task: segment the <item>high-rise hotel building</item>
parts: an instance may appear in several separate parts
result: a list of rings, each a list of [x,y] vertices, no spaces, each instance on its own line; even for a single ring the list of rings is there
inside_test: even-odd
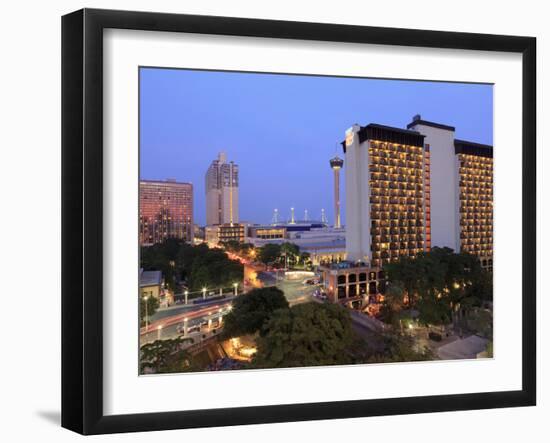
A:
[[[418,114],[407,127],[424,135],[425,146],[429,148],[431,155],[431,185],[432,189],[431,208],[431,237],[434,246],[449,247],[456,251],[462,251],[478,256],[484,269],[492,270],[493,262],[493,146],[455,139],[455,127],[423,120]]]
[[[493,146],[455,139],[455,127],[422,120],[418,114],[405,129],[372,124],[363,127],[356,124],[348,130],[343,145],[345,156],[346,204],[346,262],[329,264],[324,270],[325,286],[331,300],[361,306],[385,290],[384,265],[405,256],[415,257],[420,251],[428,251],[433,247],[447,247],[478,256],[483,267],[492,271],[493,207]]]
[[[345,170],[346,188],[346,242],[347,260],[354,262],[359,261],[364,262],[375,268],[381,268],[386,263],[397,260],[401,256],[415,256],[418,252],[428,250],[431,242],[430,212],[431,208],[430,189],[430,153],[424,148],[424,136],[418,132],[374,124],[363,127],[356,125],[348,130],[344,144],[345,158],[348,166]]]
[[[139,237],[140,245],[148,245],[162,242],[168,238],[176,238],[191,242],[193,238],[193,187],[191,183],[181,183],[171,179],[164,181],[141,180],[139,196]]]
[[[205,178],[206,200],[206,224],[210,225],[231,224],[239,222],[239,197],[238,193],[239,181],[238,165],[231,161],[228,164],[225,152],[220,152],[217,159],[213,160],[206,173]]]

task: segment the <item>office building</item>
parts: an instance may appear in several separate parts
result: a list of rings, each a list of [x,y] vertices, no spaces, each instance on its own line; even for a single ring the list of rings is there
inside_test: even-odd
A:
[[[140,245],[149,245],[161,242],[168,238],[175,238],[193,242],[193,187],[191,183],[181,183],[171,179],[164,181],[140,180],[139,205],[139,237]]]
[[[206,224],[209,225],[231,224],[239,222],[239,196],[238,189],[239,185],[238,166],[232,161],[228,163],[224,152],[220,152],[216,160],[213,160],[206,173],[205,179],[206,199]]]
[[[224,224],[208,226],[205,227],[205,241],[212,246],[217,246],[221,243],[232,241],[243,243],[245,238],[245,225],[240,223],[234,223],[232,224]]]

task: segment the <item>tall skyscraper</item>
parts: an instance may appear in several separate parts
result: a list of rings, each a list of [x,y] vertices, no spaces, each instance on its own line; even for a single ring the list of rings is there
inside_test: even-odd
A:
[[[205,179],[206,199],[206,221],[207,225],[231,224],[239,222],[239,205],[238,188],[239,184],[238,175],[238,165],[231,161],[227,163],[225,152],[220,152],[217,159],[212,162],[206,173]]]
[[[447,246],[456,251],[463,251],[479,256],[483,268],[492,269],[493,260],[493,146],[455,139],[455,127],[423,120],[418,114],[407,127],[425,135],[425,142],[431,154],[431,181],[433,190],[431,210],[432,242],[434,246]]]
[[[347,259],[353,262],[362,261],[377,269],[401,256],[412,256],[426,249],[430,229],[426,224],[425,214],[429,203],[425,188],[429,186],[429,174],[425,174],[426,163],[425,159],[424,136],[418,132],[374,124],[363,127],[355,125],[347,131],[344,146],[347,167],[345,171],[346,185],[346,243]]]
[[[139,240],[141,245],[160,243],[168,238],[176,238],[191,242],[193,238],[193,187],[191,183],[180,183],[171,179],[164,181],[140,180],[139,205]]]
[[[343,166],[343,160],[337,156],[330,160],[330,165],[332,170],[334,174],[334,218],[335,216],[334,227],[337,228],[341,228],[340,202],[340,170]]]
[[[377,299],[384,293],[386,280],[384,265],[405,256],[413,257],[422,251],[428,251],[433,247],[450,247],[456,252],[466,252],[477,256],[485,269],[493,270],[493,146],[455,139],[455,127],[422,120],[418,114],[405,129],[372,124],[363,127],[356,125],[347,130],[343,145],[346,164],[345,174],[346,186],[346,260],[340,263],[332,263],[322,267],[324,284],[330,300],[360,308]]]
[[[406,130],[373,124],[363,127],[356,125],[347,131],[344,146],[347,164],[352,166],[346,168],[346,245],[349,261],[367,261],[375,268],[405,255],[412,256],[423,250],[428,251],[433,246],[448,247],[457,252],[467,252],[479,257],[483,267],[492,268],[493,168],[493,146],[455,139],[455,127],[423,120],[417,114]]]

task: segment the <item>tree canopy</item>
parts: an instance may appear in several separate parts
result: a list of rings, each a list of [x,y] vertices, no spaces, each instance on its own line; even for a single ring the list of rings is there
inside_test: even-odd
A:
[[[198,291],[204,288],[231,287],[233,283],[242,281],[244,273],[242,264],[235,260],[231,260],[223,250],[218,248],[210,248],[205,244],[194,246],[181,240],[169,238],[162,243],[141,248],[140,263],[145,270],[162,270],[166,283],[171,290],[175,291],[178,280],[183,280],[191,291]]]
[[[404,297],[408,302],[409,307],[413,307],[419,311],[419,319],[422,323],[437,325],[448,323],[458,312],[470,310],[474,307],[481,306],[483,302],[492,300],[492,274],[482,269],[478,257],[465,253],[456,254],[449,248],[441,248],[435,247],[429,252],[420,253],[415,257],[402,257],[396,262],[384,266],[390,285],[388,291],[392,286],[400,288]],[[386,309],[394,309],[388,305],[393,297],[388,297]]]
[[[260,261],[265,264],[270,264],[277,262],[282,264],[286,262],[291,266],[295,264],[301,259],[306,260],[309,258],[309,254],[302,256],[300,254],[300,249],[298,245],[290,242],[285,242],[281,244],[268,243],[261,247],[257,256]]]
[[[295,367],[340,364],[348,364],[353,362],[353,357],[351,349],[355,343],[356,336],[352,328],[351,320],[349,312],[341,306],[334,304],[321,304],[313,302],[294,306],[290,308],[276,311],[263,328],[263,335],[257,340],[258,350],[252,362],[252,367],[265,368]]]
[[[199,290],[203,287],[231,287],[233,283],[242,281],[243,277],[243,265],[239,262],[235,260],[230,260],[225,252],[218,248],[210,249],[204,253],[195,257],[192,264],[191,271],[187,277],[187,285],[192,290]]]
[[[174,339],[159,340],[143,345],[140,350],[140,365],[142,374],[148,370],[154,373],[160,373],[183,372],[189,370],[189,356],[187,352],[182,349],[185,342],[194,341],[189,338],[178,337]]]
[[[279,259],[281,252],[281,245],[277,244],[269,243],[263,246],[259,249],[259,253],[258,258],[261,262],[267,265]]]
[[[225,250],[239,255],[246,256],[250,254],[254,249],[254,245],[250,243],[244,243],[234,240],[230,240],[222,243],[221,244]]]
[[[415,347],[414,339],[411,337],[400,335],[386,335],[383,337],[384,345],[382,350],[377,351],[370,356],[366,361],[366,363],[384,363],[434,360],[435,357],[430,349],[426,347]]]
[[[274,312],[280,309],[288,309],[288,302],[281,290],[275,287],[269,287],[254,289],[244,294],[239,295],[233,300],[232,309],[224,318],[224,335],[229,336],[236,336],[248,334],[253,334],[260,331],[265,322],[272,316]]]

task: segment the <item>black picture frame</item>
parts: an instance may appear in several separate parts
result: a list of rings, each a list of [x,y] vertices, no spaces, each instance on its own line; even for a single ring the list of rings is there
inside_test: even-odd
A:
[[[536,405],[536,58],[536,38],[525,37],[416,30],[205,16],[83,9],[64,16],[62,20],[62,426],[83,434],[95,434],[312,420],[525,406]],[[103,302],[102,298],[103,230],[102,222],[103,188],[103,78],[103,31],[108,28],[324,41],[507,52],[522,54],[523,77],[522,118],[522,206],[523,237],[521,314],[522,318],[522,389],[515,391],[396,398],[198,410],[106,416],[103,411]]]

